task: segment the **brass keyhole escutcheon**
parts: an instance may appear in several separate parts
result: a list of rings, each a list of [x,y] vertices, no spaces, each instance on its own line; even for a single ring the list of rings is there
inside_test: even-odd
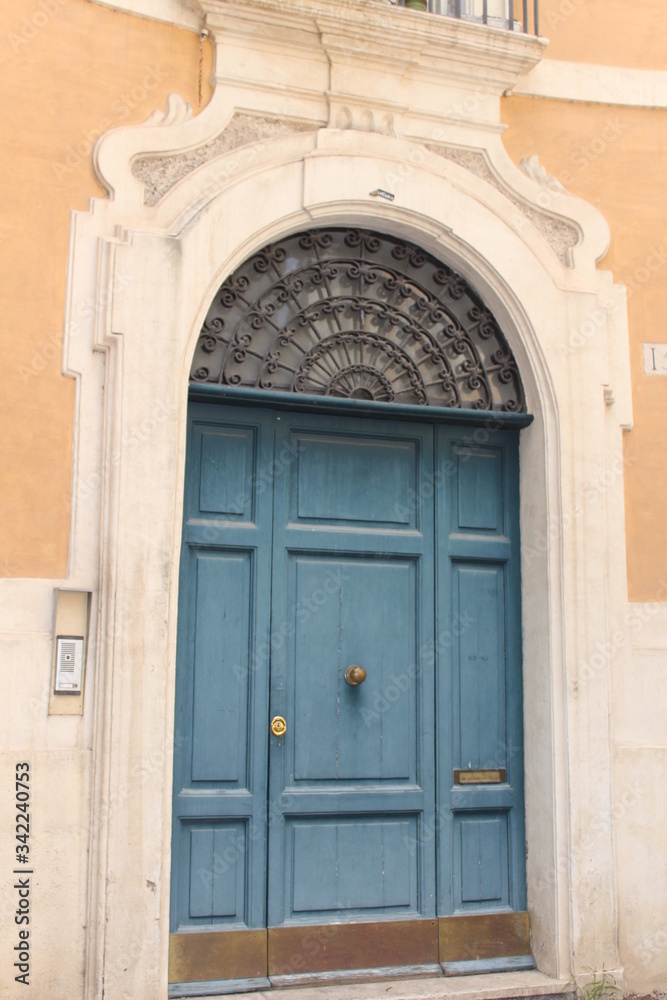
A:
[[[286,720],[280,716],[275,716],[271,722],[271,730],[274,736],[281,737],[286,733],[287,726],[286,725]]]
[[[350,665],[346,670],[344,676],[345,681],[351,686],[357,686],[364,682],[367,676],[367,673],[365,669],[357,665]]]

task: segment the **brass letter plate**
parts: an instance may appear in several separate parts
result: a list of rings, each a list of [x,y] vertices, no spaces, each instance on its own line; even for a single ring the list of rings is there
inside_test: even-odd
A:
[[[454,784],[461,785],[496,784],[506,782],[506,769],[485,769],[469,770],[455,769],[453,773],[454,775]]]

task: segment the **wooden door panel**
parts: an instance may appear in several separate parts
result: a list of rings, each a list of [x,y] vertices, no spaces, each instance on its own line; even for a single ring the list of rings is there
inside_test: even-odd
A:
[[[460,769],[497,768],[506,767],[506,663],[504,565],[452,562],[452,602],[454,617],[460,624],[453,646],[453,672],[452,683],[454,702],[458,709],[454,718],[454,749],[453,766]]]
[[[199,477],[199,494],[196,513],[200,515],[224,515],[226,519],[251,521],[252,517],[253,490],[246,487],[251,480],[256,456],[256,430],[251,427],[226,426],[197,426],[195,433],[195,442],[200,446]]]
[[[409,498],[416,485],[419,457],[416,442],[393,438],[354,434],[344,436],[333,433],[321,434],[295,431],[292,436],[291,448],[298,457],[297,473],[293,478],[293,493],[291,507],[292,521],[315,520],[334,526],[345,524],[359,526],[414,527],[414,509],[408,505]]]
[[[193,730],[191,782],[186,782],[186,788],[200,782],[213,782],[226,787],[246,787],[248,768],[248,718],[250,674],[247,669],[249,650],[249,618],[253,618],[251,583],[253,557],[251,552],[232,552],[200,550],[195,555],[196,566],[195,575],[196,596],[194,653]]]
[[[363,917],[411,912],[418,913],[418,879],[416,856],[412,856],[409,847],[417,832],[417,817],[403,816],[389,820],[380,816],[328,816],[317,819],[292,819],[287,823],[286,838],[291,848],[287,855],[285,883],[289,892],[290,906],[285,918],[296,920],[313,917],[339,919],[343,914]]]
[[[502,448],[460,446],[453,449],[456,458],[458,486],[457,505],[458,529],[498,533],[503,533],[505,520],[504,501],[504,453]]]
[[[285,742],[285,753],[295,755],[291,770],[292,782],[357,782],[416,781],[417,758],[415,684],[408,667],[415,662],[418,613],[416,585],[417,568],[414,561],[382,560],[359,557],[313,556],[302,554],[291,556],[294,592],[287,612],[295,615],[295,635],[286,652],[286,688],[293,707],[293,724]],[[350,686],[343,677],[347,668],[355,663],[367,670],[367,679],[357,687]],[[391,684],[400,684],[396,701],[381,700]],[[397,627],[397,608],[401,608],[401,628]]]
[[[509,905],[508,811],[497,812],[460,813],[455,817],[453,842],[454,864],[454,891],[455,909],[461,910],[505,908]]]
[[[188,916],[194,922],[242,922],[245,914],[246,850],[246,824],[238,821],[200,822],[186,822],[185,828],[189,833],[188,870]]]

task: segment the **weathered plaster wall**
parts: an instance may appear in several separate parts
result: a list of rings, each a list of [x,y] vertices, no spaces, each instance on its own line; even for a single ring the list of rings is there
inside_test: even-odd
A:
[[[116,126],[144,120],[155,108],[162,108],[168,93],[176,89],[197,110],[208,101],[211,49],[206,43],[201,100],[198,93],[200,44],[196,34],[95,6],[85,0],[13,0],[0,10],[0,170],[3,180],[0,196],[0,276],[3,304],[0,340],[3,363],[0,378],[0,419],[5,429],[0,442],[2,493],[0,524],[0,575],[14,577],[62,577],[66,574],[70,516],[74,381],[62,375],[62,333],[70,210],[86,208],[89,198],[104,194],[94,176],[91,152],[98,135]]]
[[[619,934],[619,947],[625,967],[628,988],[637,992],[664,991],[667,980],[667,815],[667,724],[665,714],[667,702],[667,607],[663,604],[631,604],[629,617],[633,648],[630,671],[616,664],[612,671],[612,699],[614,746],[614,801],[611,820],[615,830]],[[607,821],[601,817],[599,827],[602,831]]]
[[[663,930],[667,900],[667,812],[662,793],[667,775],[667,724],[664,717],[667,694],[667,526],[664,511],[667,478],[662,431],[667,411],[667,377],[648,377],[643,372],[642,342],[665,342],[664,317],[667,306],[667,203],[660,190],[667,167],[667,111],[513,97],[504,102],[503,116],[509,127],[503,141],[515,161],[537,149],[544,167],[573,192],[598,207],[610,224],[611,244],[603,263],[627,289],[634,426],[625,436],[623,467],[617,473],[625,477],[627,565],[630,601],[629,616],[632,657],[625,656],[624,640],[596,649],[580,669],[584,683],[610,667],[612,687],[613,796],[611,814],[601,813],[593,819],[594,831],[601,835],[614,828],[620,954],[628,989],[641,993],[663,988],[667,977],[667,933]],[[594,311],[585,326],[573,326],[564,351],[581,350],[600,336],[600,319]],[[591,483],[590,503],[605,503],[606,483]]]
[[[0,939],[3,943],[0,997],[12,1000],[22,991],[57,1000],[83,996],[90,796],[93,670],[89,670],[84,716],[47,716],[53,649],[53,589],[67,574],[75,382],[62,374],[62,338],[71,209],[86,209],[90,198],[104,195],[94,175],[91,150],[101,132],[119,125],[143,120],[176,89],[198,110],[199,40],[195,34],[100,8],[82,0],[13,0],[0,8],[0,281],[2,288],[0,415],[3,429],[0,442],[0,576],[47,579],[3,580],[0,602],[0,638],[6,686],[0,705],[0,786],[3,790],[0,841],[8,848],[7,866],[11,866],[16,820],[11,808],[16,762],[29,761],[32,775],[31,836],[35,874],[32,881],[31,988],[25,989],[14,981],[13,948],[19,942],[14,917],[18,896],[6,866],[0,889]],[[210,47],[205,44],[201,106],[209,100]],[[84,328],[94,311],[90,302],[78,317]],[[122,955],[117,962],[133,961],[132,955]]]
[[[667,52],[664,41],[664,7],[663,0],[643,0],[631,4],[626,0],[540,0],[540,31],[550,42],[545,58],[631,68],[650,69],[667,69]]]
[[[667,411],[667,377],[647,377],[643,371],[642,342],[665,342],[664,317],[667,311],[667,202],[664,196],[664,178],[667,172],[667,111],[512,97],[503,102],[503,119],[509,126],[504,136],[505,147],[515,161],[536,151],[547,172],[556,176],[568,190],[596,206],[608,221],[611,233],[610,249],[601,265],[614,273],[614,280],[627,286],[634,424],[625,441],[625,476],[628,580],[630,601],[666,601],[667,521],[664,516],[664,497],[667,493],[667,467],[658,432]],[[599,317],[592,313],[591,322],[581,329],[573,329],[564,351],[577,350],[600,334]]]

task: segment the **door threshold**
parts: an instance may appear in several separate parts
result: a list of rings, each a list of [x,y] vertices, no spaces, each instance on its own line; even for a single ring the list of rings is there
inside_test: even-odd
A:
[[[574,1000],[574,992],[566,992],[570,983],[564,979],[555,979],[535,970],[509,971],[502,972],[406,979],[398,977],[371,982],[350,982],[327,985],[296,986],[267,988],[266,983],[244,984],[247,992],[225,993],[229,1000],[516,1000],[549,1000],[560,997],[564,1000]],[[170,987],[170,997],[174,998],[197,995],[202,1000],[213,1000],[222,993],[216,989],[217,984],[208,984],[215,992],[193,994],[172,992],[175,987]]]

